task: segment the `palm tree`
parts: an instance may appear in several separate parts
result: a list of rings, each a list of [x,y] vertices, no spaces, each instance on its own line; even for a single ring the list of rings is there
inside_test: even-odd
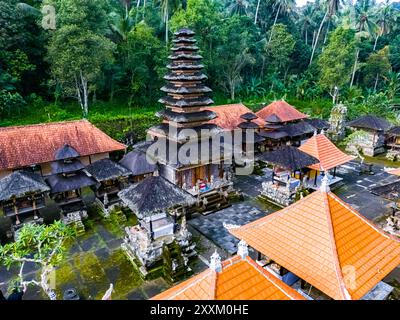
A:
[[[366,32],[370,35],[374,35],[375,33],[376,26],[372,19],[373,15],[372,9],[374,5],[374,1],[372,0],[361,0],[356,3],[355,7],[355,11],[356,27],[357,32]]]
[[[325,14],[320,24],[315,40],[310,60],[309,65],[311,65],[315,54],[315,52],[322,29],[323,25],[324,25],[326,20],[329,18],[329,19],[337,13],[340,7],[341,3],[342,0],[326,0],[325,5],[326,5],[326,9]]]
[[[375,41],[373,50],[375,51],[376,49],[378,38],[383,35],[390,33],[392,26],[396,25],[399,15],[398,11],[395,10],[393,6],[390,2],[389,0],[385,0],[387,1],[377,10],[376,17],[377,18],[376,22],[378,27],[378,31],[375,38]]]
[[[249,2],[246,0],[233,0],[233,2],[229,5],[228,6],[228,10],[231,15],[236,15],[234,14],[241,15],[247,15],[247,10],[249,6]]]
[[[315,26],[316,25],[314,20],[315,10],[314,6],[307,4],[303,9],[300,14],[299,24],[300,24],[301,31],[302,35],[304,35],[305,39],[305,43],[308,44],[308,39],[309,31],[311,31]]]
[[[109,14],[110,22],[110,29],[119,36],[122,41],[126,41],[127,37],[129,33],[132,29],[134,27],[135,23],[134,19],[130,16],[129,10],[129,6],[124,8],[125,10],[123,14],[121,14],[116,12],[112,12]]]
[[[169,23],[170,15],[182,5],[182,1],[180,0],[159,0],[161,13],[163,21],[165,24],[165,41],[167,46],[169,39],[168,35],[169,31]]]
[[[287,13],[291,11],[292,11],[296,4],[296,0],[270,0],[273,9],[276,10],[275,18],[272,26],[268,42],[268,45],[272,39],[274,27],[275,27],[278,18],[281,13]]]

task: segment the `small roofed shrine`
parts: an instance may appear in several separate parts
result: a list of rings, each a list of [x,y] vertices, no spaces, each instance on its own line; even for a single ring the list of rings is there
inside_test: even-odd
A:
[[[326,177],[319,190],[307,196],[288,207],[243,226],[231,226],[229,232],[238,238],[245,241],[258,252],[258,261],[265,268],[283,279],[290,278],[291,287],[300,288],[314,299],[356,300],[363,299],[384,300],[394,288],[381,281],[400,264],[400,240],[387,234],[330,191]]]
[[[187,264],[189,258],[195,254],[194,247],[195,245],[191,243],[191,236],[186,227],[186,218],[183,209],[196,203],[196,198],[184,190],[180,188],[161,176],[152,176],[121,191],[118,194],[121,199],[134,213],[138,217],[139,221],[138,225],[130,228],[126,228],[127,235],[123,247],[132,262],[139,261],[142,275],[146,276],[151,268],[163,261],[163,257],[166,252],[174,252],[175,256],[171,261],[174,263],[174,274],[179,270],[183,271],[188,269]],[[181,221],[180,225],[177,220]]]
[[[114,207],[119,205],[121,203],[117,193],[128,186],[128,177],[132,174],[129,170],[108,158],[106,158],[95,162],[85,168],[89,175],[96,180],[97,184],[92,187],[95,193],[97,202],[100,206],[107,217]]]
[[[258,117],[265,121],[264,129],[259,134],[266,139],[265,144],[265,150],[273,150],[280,146],[288,144],[295,146],[299,146],[301,142],[314,134],[315,127],[309,123],[304,121],[309,116],[300,112],[283,100],[273,102],[256,113]]]
[[[271,171],[271,181],[262,182],[262,190],[260,196],[263,197],[279,206],[286,206],[292,203],[296,200],[296,195],[303,187],[303,179],[308,177],[304,174],[309,171],[306,167],[319,163],[319,160],[315,157],[304,152],[293,146],[285,146],[273,151],[265,152],[257,158],[260,160],[272,166]]]
[[[328,178],[330,187],[336,187],[343,179],[336,175],[336,168],[354,159],[355,157],[346,154],[339,149],[325,136],[324,131],[320,134],[316,134],[299,147],[299,150],[304,152],[318,159],[319,163],[307,167],[310,169],[306,174],[307,179],[305,183],[310,189],[318,189],[325,174]]]
[[[385,152],[385,136],[386,132],[390,129],[391,125],[387,120],[377,117],[373,115],[365,115],[357,119],[349,122],[348,121],[347,126],[354,130],[358,130],[359,134],[355,140],[351,142],[355,147],[361,151],[364,155],[373,157],[377,155]],[[348,148],[352,148],[349,145]]]
[[[249,257],[246,242],[240,241],[238,247],[238,254],[222,262],[218,252],[212,254],[208,269],[197,275],[151,298],[151,300],[306,300],[301,294],[286,284],[271,273],[258,265],[254,260]]]
[[[256,151],[260,152],[261,150],[260,144],[264,142],[265,138],[259,135],[259,132],[261,127],[258,123],[253,120],[259,119],[253,112],[248,112],[241,115],[240,118],[245,120],[237,125],[242,131],[242,147],[244,152],[249,149],[256,153]],[[248,148],[246,144],[252,144],[252,148]]]
[[[50,189],[41,176],[31,172],[22,170],[14,172],[0,180],[0,205],[5,217],[9,217],[12,221],[14,230],[24,223],[33,221],[42,222],[43,220],[40,216],[40,210],[46,206],[46,198],[50,190]]]
[[[82,197],[82,188],[89,187],[96,185],[96,181],[85,173],[84,169],[85,167],[78,158],[80,157],[79,153],[73,148],[66,144],[55,152],[54,156],[55,160],[51,165],[52,169],[52,175],[48,176],[46,180],[51,190],[51,196],[55,201],[61,210],[64,220],[68,223],[75,223],[82,229],[81,220],[87,216],[86,206]]]
[[[208,78],[201,70],[205,67],[201,62],[202,57],[198,53],[194,32],[186,28],[177,31],[174,36],[172,52],[169,58],[171,63],[166,66],[169,72],[164,78],[168,83],[160,89],[167,94],[158,101],[165,105],[165,109],[156,114],[163,119],[161,124],[152,127],[147,131],[154,141],[154,148],[148,149],[147,153],[157,147],[160,152],[154,155],[159,165],[159,174],[178,186],[197,196],[204,198],[217,192],[220,196],[218,201],[223,201],[227,190],[231,190],[232,183],[228,178],[227,172],[231,169],[231,164],[224,165],[225,153],[221,151],[219,147],[215,148],[212,139],[218,139],[223,130],[209,121],[215,119],[216,115],[213,111],[204,109],[214,101],[206,95],[212,91],[203,82]]]
[[[157,164],[147,158],[146,149],[135,149],[128,153],[120,160],[119,164],[129,170],[131,175],[131,181],[135,183],[139,182],[148,177],[152,176],[157,170]]]
[[[396,161],[400,161],[400,126],[396,126],[391,129],[387,132],[386,141],[387,152],[386,156],[389,160]]]

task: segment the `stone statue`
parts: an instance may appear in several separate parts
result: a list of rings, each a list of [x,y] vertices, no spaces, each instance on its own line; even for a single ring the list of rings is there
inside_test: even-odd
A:
[[[332,108],[330,117],[329,119],[330,127],[327,132],[327,133],[331,140],[335,141],[339,141],[345,137],[345,125],[347,112],[347,108],[344,104],[340,103],[339,103]]]

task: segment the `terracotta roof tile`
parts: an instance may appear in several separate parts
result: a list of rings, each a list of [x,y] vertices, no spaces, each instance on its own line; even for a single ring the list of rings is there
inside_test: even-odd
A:
[[[354,159],[355,157],[348,155],[344,153],[339,149],[323,134],[318,134],[309,139],[302,145],[298,148],[302,151],[317,158],[320,162],[320,163],[309,166],[309,168],[321,171],[326,171],[341,165],[350,161]]]
[[[13,169],[31,165],[54,161],[54,156],[55,152],[66,144],[72,147],[82,156],[104,153],[125,149],[124,145],[114,140],[86,120],[80,120],[78,121],[71,121],[22,126],[6,127],[0,129],[0,169]]]
[[[252,113],[252,111],[243,104],[239,103],[240,104],[232,104],[207,107],[202,108],[202,110],[209,110],[215,112],[218,117],[208,122],[214,124],[226,130],[233,130],[238,129],[238,125],[244,121],[241,116],[247,113]],[[261,126],[265,126],[265,122],[261,119],[256,119],[251,121]]]
[[[232,234],[245,241],[252,247],[261,252],[332,298],[337,299],[360,299],[390,272],[400,264],[400,242],[379,229],[331,192],[316,191],[310,195],[282,210],[238,228],[229,230]],[[355,270],[355,283],[351,282],[351,273]]]
[[[397,169],[396,169],[389,171],[389,173],[395,175],[400,176],[400,168],[399,168]]]
[[[280,119],[281,122],[288,122],[308,118],[308,115],[304,114],[297,110],[292,106],[285,101],[280,100],[273,102],[256,113],[257,116],[263,120],[264,120],[268,117],[273,116],[273,115]]]
[[[270,273],[262,268],[250,258],[243,259],[238,256],[234,257],[223,262],[223,268],[221,272],[216,272],[209,269],[183,282],[152,298],[155,300],[252,300],[306,300],[303,296]]]

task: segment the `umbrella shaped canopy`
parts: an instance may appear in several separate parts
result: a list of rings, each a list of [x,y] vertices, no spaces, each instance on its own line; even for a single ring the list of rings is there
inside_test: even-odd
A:
[[[135,150],[133,150],[125,155],[121,160],[119,164],[131,171],[132,174],[136,176],[151,173],[153,173],[157,168],[156,164],[155,164],[148,159],[146,153],[141,151]]]
[[[318,159],[306,153],[301,151],[297,148],[290,146],[285,146],[280,149],[263,153],[259,158],[260,160],[265,162],[274,164],[286,169],[293,171],[301,169],[317,163],[320,161]]]
[[[162,212],[179,205],[193,205],[197,201],[192,195],[160,176],[153,176],[147,178],[140,182],[130,187],[119,192],[118,195],[125,204],[141,218],[157,213]]]

